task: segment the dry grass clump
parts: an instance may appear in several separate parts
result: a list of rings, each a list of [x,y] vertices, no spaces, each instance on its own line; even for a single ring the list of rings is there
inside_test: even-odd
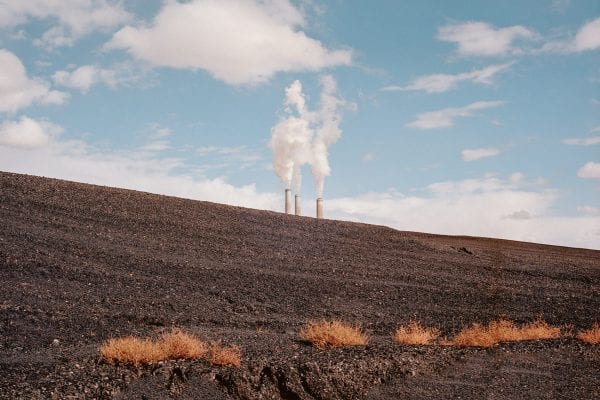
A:
[[[199,340],[194,336],[179,329],[174,329],[170,332],[163,335],[157,343],[166,358],[171,359],[198,359],[205,355],[208,351],[207,345]]]
[[[300,337],[309,342],[314,346],[321,349],[324,348],[347,346],[364,345],[368,343],[368,336],[358,328],[338,320],[330,321],[310,321],[300,330]]]
[[[577,338],[582,341],[591,344],[600,344],[600,326],[598,323],[594,323],[590,329],[581,331],[577,334]]]
[[[395,332],[393,337],[395,341],[402,344],[419,345],[425,345],[430,344],[440,336],[440,331],[435,328],[431,328],[423,327],[418,321],[412,321],[407,325],[399,327]]]
[[[208,354],[208,361],[214,365],[225,366],[232,366],[239,367],[241,363],[241,352],[238,346],[222,347],[219,341],[212,341],[210,347]]]
[[[130,336],[110,339],[101,346],[100,351],[101,356],[109,363],[131,364],[135,366],[146,364],[151,364],[170,359],[199,359],[205,356],[208,361],[216,365],[222,365],[239,366],[241,362],[241,353],[239,347],[221,347],[219,342],[212,342],[210,347],[205,343],[201,341],[194,336],[174,327],[170,332],[164,334],[157,340],[143,339]]]
[[[560,338],[561,334],[560,328],[552,326],[541,320],[537,320],[528,324],[519,327],[515,326],[513,322],[505,320],[491,322],[486,326],[475,323],[468,327],[462,329],[451,341],[447,341],[446,344],[461,346],[469,346],[490,347],[495,345],[500,342],[512,341],[535,340]]]
[[[127,337],[110,339],[100,347],[100,354],[110,363],[117,363],[132,364],[136,366],[143,364],[151,364],[163,360],[164,355],[162,349],[151,340],[138,338],[129,336]]]

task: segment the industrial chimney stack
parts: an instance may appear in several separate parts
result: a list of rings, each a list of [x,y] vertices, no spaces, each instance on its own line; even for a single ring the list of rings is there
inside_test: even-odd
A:
[[[292,213],[291,194],[291,190],[289,189],[285,189],[285,212],[286,214],[290,214]]]
[[[301,216],[301,201],[300,196],[301,195],[297,194],[295,196],[295,215],[297,216]]]
[[[323,198],[319,197],[316,201],[316,215],[317,219],[323,219]]]

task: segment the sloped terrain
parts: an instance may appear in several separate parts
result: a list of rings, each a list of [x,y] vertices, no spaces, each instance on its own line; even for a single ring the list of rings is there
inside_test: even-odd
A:
[[[586,250],[471,237],[450,237],[398,231],[385,227],[316,219],[2,172],[0,175],[0,399],[165,399],[415,399],[432,398],[557,399],[594,399],[600,392],[600,346],[587,345],[573,338],[504,344],[489,349],[440,346],[406,346],[393,343],[391,336],[398,326],[414,318],[450,336],[472,322],[484,323],[502,317],[525,323],[542,316],[550,324],[583,329],[600,320],[600,251]],[[110,366],[100,359],[97,348],[109,337],[131,335],[155,337],[175,325],[205,339],[240,345],[244,356],[240,368],[210,366],[206,361],[167,361],[151,367]],[[368,346],[327,350],[314,349],[299,339],[298,332],[307,320],[337,318],[362,325],[372,338]]]

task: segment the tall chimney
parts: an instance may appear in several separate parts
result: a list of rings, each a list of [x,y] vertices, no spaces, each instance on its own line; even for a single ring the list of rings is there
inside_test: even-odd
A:
[[[285,212],[286,214],[290,214],[292,213],[291,196],[291,190],[289,189],[285,189]]]
[[[300,216],[301,214],[301,201],[300,196],[301,195],[297,194],[295,196],[295,214],[296,216]]]
[[[316,215],[317,219],[323,219],[323,198],[319,197],[316,201]]]

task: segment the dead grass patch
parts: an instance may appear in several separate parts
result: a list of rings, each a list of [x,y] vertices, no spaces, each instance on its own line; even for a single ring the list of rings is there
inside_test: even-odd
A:
[[[318,348],[325,348],[345,346],[349,346],[364,345],[368,343],[368,337],[360,328],[353,326],[339,320],[327,321],[310,321],[300,330],[300,337],[309,342],[314,346]]]
[[[175,328],[170,332],[163,335],[157,343],[166,358],[173,359],[198,359],[205,355],[209,351],[206,343],[200,341],[194,336],[179,329]]]
[[[131,364],[137,366],[141,364],[151,364],[163,360],[163,351],[154,341],[147,339],[142,339],[130,336],[128,337],[110,339],[100,347],[100,354],[105,358],[108,363],[116,363]]]
[[[439,330],[435,328],[431,328],[423,327],[418,321],[411,321],[408,325],[402,326],[397,329],[394,334],[394,339],[397,343],[415,345],[425,345],[432,344],[432,342],[439,338],[440,334]]]
[[[241,363],[241,352],[238,346],[222,347],[220,341],[213,341],[210,346],[208,354],[208,361],[214,365],[225,366],[232,366],[239,367]]]
[[[580,331],[577,335],[578,339],[589,344],[600,344],[600,326],[598,323],[594,323],[591,328],[586,330]]]
[[[469,346],[490,347],[502,342],[531,340],[552,339],[561,337],[561,333],[560,328],[552,326],[541,320],[537,320],[519,327],[510,321],[504,320],[490,322],[487,326],[475,323],[468,327],[464,328],[451,340],[446,342],[445,344],[460,346]]]
[[[235,346],[229,347],[221,347],[220,342],[212,342],[210,347],[193,335],[175,328],[161,336],[158,340],[144,339],[131,336],[120,338],[111,338],[100,347],[100,355],[109,363],[130,364],[136,366],[156,363],[160,361],[171,359],[199,359],[204,357],[213,364],[223,366],[227,365],[239,366],[241,362],[241,353],[239,347]]]

